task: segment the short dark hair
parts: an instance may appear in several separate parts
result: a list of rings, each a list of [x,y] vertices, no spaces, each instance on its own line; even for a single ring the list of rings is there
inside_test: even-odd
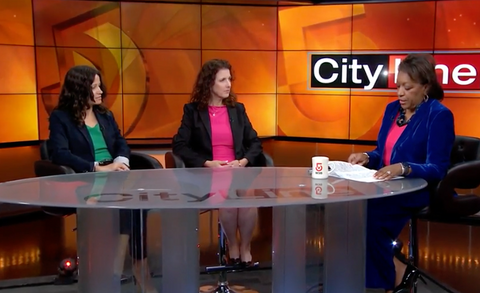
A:
[[[100,87],[102,91],[102,102],[106,95],[106,90],[102,81],[101,72],[92,67],[80,65],[70,68],[66,74],[59,97],[58,104],[56,109],[62,110],[70,114],[74,120],[78,125],[83,125],[86,111],[90,106],[89,101],[93,101],[94,98],[91,86],[94,81],[96,75],[98,75],[101,83]],[[102,105],[94,105],[94,109],[102,113],[109,111]]]
[[[398,72],[403,72],[409,75],[412,80],[428,87],[427,93],[429,98],[438,100],[442,100],[444,97],[444,92],[438,80],[436,73],[435,66],[436,64],[434,58],[429,54],[409,54],[406,58],[402,60],[398,68]]]
[[[213,59],[206,62],[202,67],[199,73],[198,73],[190,101],[191,102],[198,102],[198,109],[205,109],[208,105],[209,100],[211,97],[211,88],[215,81],[216,75],[220,69],[228,69],[232,77],[232,82],[234,78],[233,75],[232,65],[226,60],[220,59]],[[223,103],[228,106],[234,106],[237,100],[236,96],[232,90],[231,90],[228,98],[224,99]]]

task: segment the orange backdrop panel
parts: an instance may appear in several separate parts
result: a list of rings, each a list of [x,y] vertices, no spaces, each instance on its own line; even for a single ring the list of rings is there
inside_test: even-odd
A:
[[[455,131],[457,135],[463,135],[476,137],[480,137],[480,128],[477,126],[480,125],[480,117],[478,114],[478,109],[480,109],[480,99],[462,98],[444,98],[443,104],[451,110],[454,115],[455,127]]]
[[[396,96],[352,96],[350,104],[350,139],[369,140],[376,140],[381,124],[386,105],[395,100]]]
[[[0,95],[0,126],[0,143],[21,141],[38,140],[37,104],[35,94],[29,95]]]
[[[52,93],[58,94],[61,88],[61,84],[67,71],[72,67],[76,65],[88,65],[94,67],[101,68],[103,80],[108,93],[122,93],[121,82],[121,72],[120,67],[122,63],[121,57],[122,57],[120,49],[81,48],[70,48],[36,47],[37,59],[38,92],[43,94]]]
[[[71,47],[95,47],[120,48],[121,43],[120,14],[120,4],[113,2],[91,1],[38,0],[33,1],[34,12],[36,45],[44,46]]]
[[[243,50],[275,50],[277,41],[277,7],[230,6],[208,5],[202,5],[202,49]]]
[[[143,95],[145,94],[131,95],[124,95],[124,133],[127,138],[158,138],[171,137],[177,132],[183,113],[183,105],[189,101],[189,95],[163,95],[157,94]]]
[[[120,5],[122,14],[121,25],[123,33],[122,42],[122,47],[129,47],[128,41],[134,42],[139,48],[200,49],[200,5],[171,4],[149,3],[136,3],[124,2]]]
[[[277,93],[306,94],[333,95],[349,95],[351,91],[350,89],[325,89],[309,90],[308,87],[310,71],[309,63],[310,59],[308,51],[278,51],[277,58]]]
[[[36,92],[35,65],[34,58],[34,48],[29,46],[20,46],[0,45],[0,62],[1,66],[0,81],[0,94],[35,94]],[[0,108],[5,107],[0,104]]]
[[[261,94],[276,94],[276,52],[272,51],[214,51],[206,50],[202,52],[202,63],[217,58],[229,60],[233,68],[235,80],[232,87],[234,91],[239,94]]]
[[[278,127],[277,131],[278,135],[323,138],[348,139],[349,134],[349,116],[350,100],[349,96],[306,95],[291,95],[279,94],[277,97],[277,119]]]
[[[478,16],[480,15],[480,8],[479,1],[475,0],[464,0],[460,1],[437,1],[435,36],[435,50],[446,50],[473,49],[478,50],[480,47],[480,20]]]
[[[426,2],[414,2],[379,4],[362,4],[365,13],[361,16],[353,17],[352,32],[352,50],[433,50],[433,42],[435,11],[435,1],[428,1]]]
[[[150,93],[154,94],[159,93],[191,93],[197,73],[200,68],[201,56],[199,50],[164,50],[146,49],[142,50],[134,49],[129,49],[122,52],[123,66],[123,77],[124,93],[134,93],[132,94]]]
[[[278,50],[351,50],[351,37],[352,15],[362,15],[363,13],[361,6],[354,10],[351,5],[320,5],[316,6],[303,6],[297,7],[279,8],[278,15],[278,29],[279,33],[278,40]]]
[[[12,1],[4,0],[0,2],[0,44],[19,45],[34,45],[33,32],[32,5],[32,0],[16,0]]]
[[[298,7],[262,7],[98,1],[32,0],[0,1],[0,63],[3,67],[0,76],[0,106],[5,113],[11,113],[21,105],[38,106],[38,123],[28,124],[26,132],[4,137],[7,141],[11,139],[28,140],[38,135],[42,138],[48,137],[48,116],[57,102],[61,84],[68,69],[75,65],[91,65],[101,70],[108,93],[107,106],[112,109],[123,133],[130,138],[171,137],[179,127],[183,106],[188,100],[198,72],[203,62],[215,58],[227,59],[233,64],[235,78],[233,89],[244,104],[254,127],[261,136],[276,135],[328,138],[375,140],[386,104],[395,99],[395,93],[369,92],[348,89],[308,90],[310,53],[315,52],[348,54],[354,51],[405,51],[478,50],[480,46],[480,32],[477,21],[480,5],[475,0],[455,1],[431,1],[400,3],[302,6]],[[452,109],[455,116],[457,134],[480,136],[476,112],[480,102],[479,93],[446,93],[445,105]],[[18,96],[18,105],[8,100]],[[32,133],[30,128],[38,126],[38,132]]]
[[[248,116],[252,125],[257,132],[259,136],[274,136],[276,133],[276,94],[257,94],[255,95],[238,95],[238,101],[244,103],[246,110]]]

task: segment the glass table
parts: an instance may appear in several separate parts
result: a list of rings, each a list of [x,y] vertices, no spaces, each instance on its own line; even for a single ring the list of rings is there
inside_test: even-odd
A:
[[[142,170],[102,173],[88,173],[25,179],[0,184],[0,202],[41,206],[77,208],[77,234],[79,266],[79,293],[120,292],[120,282],[113,282],[115,255],[119,234],[119,218],[118,213],[119,209],[160,210],[161,215],[162,263],[162,288],[158,292],[173,292],[196,293],[199,289],[199,266],[198,227],[199,211],[224,208],[273,207],[272,232],[272,293],[307,292],[312,281],[308,271],[309,256],[305,244],[309,233],[319,234],[307,217],[309,207],[321,206],[323,210],[323,269],[318,277],[315,273],[313,282],[323,282],[323,292],[333,293],[344,292],[364,292],[366,207],[367,199],[401,195],[425,188],[427,184],[423,179],[403,179],[384,182],[364,183],[334,178],[319,180],[312,179],[307,168],[264,167],[260,168],[225,168],[211,169],[205,168]]]

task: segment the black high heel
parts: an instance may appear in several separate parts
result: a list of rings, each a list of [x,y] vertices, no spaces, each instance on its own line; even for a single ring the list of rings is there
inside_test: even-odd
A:
[[[393,293],[409,293],[413,292],[413,290],[419,278],[423,283],[427,284],[423,278],[420,274],[419,270],[413,266],[407,263],[407,267],[404,274],[401,282],[393,291]]]

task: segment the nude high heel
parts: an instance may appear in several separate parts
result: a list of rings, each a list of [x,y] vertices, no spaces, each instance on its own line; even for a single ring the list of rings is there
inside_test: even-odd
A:
[[[151,279],[151,274],[149,268],[147,258],[135,261],[132,269],[134,276],[134,282],[139,293],[159,293],[155,288]]]

